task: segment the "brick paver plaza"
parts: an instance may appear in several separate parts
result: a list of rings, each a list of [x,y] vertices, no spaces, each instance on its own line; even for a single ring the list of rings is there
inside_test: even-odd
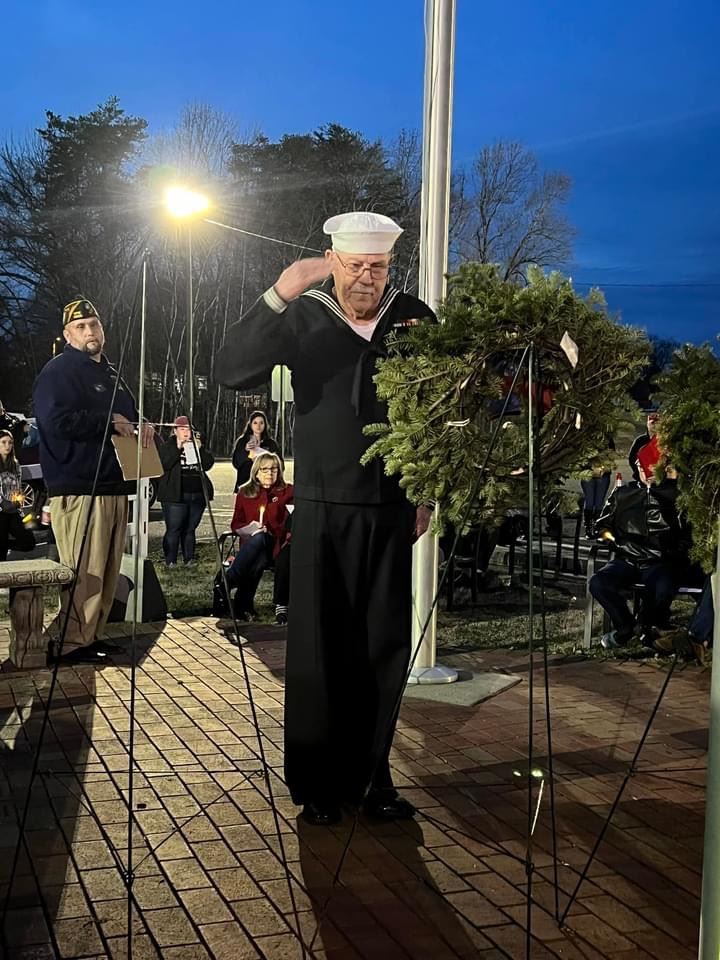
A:
[[[245,656],[303,936],[310,956],[341,958],[524,958],[527,731],[527,659],[521,654],[488,653],[460,658],[466,667],[509,670],[523,678],[514,687],[475,707],[461,707],[405,698],[393,758],[398,785],[420,811],[415,823],[377,825],[360,818],[338,884],[332,879],[353,819],[330,831],[302,824],[282,782],[283,630],[250,624]],[[272,809],[269,803],[240,655],[210,618],[144,625],[136,683],[133,957],[178,960],[302,957]],[[5,926],[5,957],[15,959],[127,957],[127,899],[123,876],[128,847],[127,807],[130,662],[121,656],[102,669],[78,667],[59,670]],[[703,824],[703,798],[709,675],[690,667],[675,672],[635,774],[563,929],[555,923],[549,788],[545,783],[534,838],[533,959],[685,960],[696,956]],[[653,663],[566,661],[551,667],[561,913],[623,776],[666,673]],[[3,770],[0,776],[0,871],[7,882],[52,672],[0,674]],[[537,669],[537,766],[547,766],[541,669]]]

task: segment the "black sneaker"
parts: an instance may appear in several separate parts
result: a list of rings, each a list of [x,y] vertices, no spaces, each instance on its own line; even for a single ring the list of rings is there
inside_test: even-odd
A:
[[[94,645],[84,647],[76,648],[59,656],[55,655],[48,658],[49,663],[58,663],[62,665],[82,664],[101,665],[109,663],[108,655],[98,650],[93,649]]]
[[[97,640],[91,645],[90,649],[107,655],[112,654],[125,653],[129,648],[101,639],[102,640]]]
[[[641,631],[639,637],[640,643],[645,647],[649,649],[656,650],[656,642],[659,638],[659,633],[652,627],[644,627]]]

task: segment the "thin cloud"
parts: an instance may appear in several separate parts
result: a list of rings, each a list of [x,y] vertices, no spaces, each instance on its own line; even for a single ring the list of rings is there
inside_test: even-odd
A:
[[[571,137],[533,145],[533,149],[540,151],[547,151],[620,136],[641,131],[661,130],[668,127],[686,123],[693,120],[720,117],[720,107],[715,107],[702,110],[688,112],[684,114],[673,116],[641,121],[586,133]]]

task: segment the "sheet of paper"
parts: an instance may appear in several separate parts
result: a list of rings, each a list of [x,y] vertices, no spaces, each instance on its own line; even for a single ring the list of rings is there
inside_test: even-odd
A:
[[[192,441],[186,441],[183,445],[185,460],[185,464],[189,466],[195,465],[198,463],[198,459],[195,446]]]

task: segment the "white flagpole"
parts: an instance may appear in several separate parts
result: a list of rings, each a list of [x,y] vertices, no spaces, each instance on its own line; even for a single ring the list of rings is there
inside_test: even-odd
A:
[[[426,38],[420,255],[420,297],[434,309],[445,295],[448,252],[451,164],[452,98],[453,90],[455,31],[455,0],[426,0]],[[417,543],[413,552],[413,650],[418,646],[437,589],[439,552],[438,538],[428,532]],[[457,671],[436,664],[437,607],[435,607],[409,679],[409,683],[428,683],[451,682],[457,679]]]
[[[714,620],[712,672],[711,677],[708,757],[705,804],[705,830],[700,920],[699,960],[718,960],[720,954],[720,643],[720,518],[718,524],[718,549],[715,572],[712,577]]]

